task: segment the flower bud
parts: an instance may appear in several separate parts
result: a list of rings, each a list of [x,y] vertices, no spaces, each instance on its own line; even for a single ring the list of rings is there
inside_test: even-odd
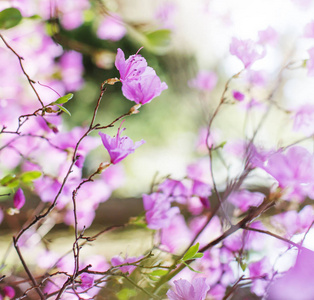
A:
[[[20,187],[16,192],[14,196],[13,203],[14,203],[14,207],[19,210],[20,209],[24,206],[25,202],[25,197],[22,189]]]

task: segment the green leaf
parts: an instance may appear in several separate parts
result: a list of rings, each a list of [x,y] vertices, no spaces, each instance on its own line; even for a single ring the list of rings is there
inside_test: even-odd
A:
[[[0,185],[7,186],[5,185],[11,181],[15,180],[16,176],[17,175],[11,174],[13,175],[9,174],[11,175],[7,175],[0,180]]]
[[[203,273],[199,271],[197,271],[194,269],[189,265],[184,262],[182,263],[187,266],[192,272],[199,273]]]
[[[202,258],[204,254],[202,253],[196,253],[193,257],[192,259],[195,259]]]
[[[22,19],[22,16],[19,10],[15,8],[7,8],[9,9],[4,9],[4,10],[0,12],[0,28],[7,29],[11,28],[19,24]]]
[[[66,103],[73,98],[73,94],[71,93],[68,94],[59,98],[55,101],[50,104],[62,104]]]
[[[119,300],[127,300],[137,295],[137,292],[134,290],[129,289],[125,288],[121,290],[117,293],[116,297],[117,296]]]
[[[167,274],[168,272],[168,270],[160,269],[156,270],[155,270],[150,273],[151,276],[163,276]]]
[[[28,183],[33,181],[39,178],[40,176],[41,178],[42,173],[39,171],[30,171],[23,173],[20,177],[21,181],[25,183]]]
[[[168,29],[160,29],[146,34],[147,41],[149,46],[154,48],[158,48],[163,47],[161,48],[167,47],[170,45],[171,31]]]
[[[56,104],[59,108],[61,110],[66,113],[70,116],[71,116],[71,113],[64,107],[58,104]]]
[[[195,256],[199,249],[199,243],[197,243],[197,244],[190,247],[183,257],[182,260],[185,261],[192,259],[193,259],[194,255]]]

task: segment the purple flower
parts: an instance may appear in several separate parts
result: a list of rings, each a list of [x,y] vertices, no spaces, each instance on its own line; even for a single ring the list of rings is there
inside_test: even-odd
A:
[[[14,203],[14,207],[19,210],[20,209],[24,206],[25,202],[25,197],[22,189],[20,187],[16,192],[14,196],[13,203]]]
[[[162,82],[155,72],[152,68],[147,66],[147,62],[141,55],[137,54],[130,56],[126,61],[123,51],[120,49],[118,49],[116,58],[115,63],[116,68],[119,70],[120,76],[120,80],[122,83],[122,91],[124,96],[128,99],[138,104],[144,104],[149,102],[155,97],[159,96],[163,90],[168,89],[166,83]]]
[[[314,287],[313,283],[314,269],[314,252],[306,249],[303,249],[298,256],[295,265],[282,277],[274,281],[271,285],[269,289],[269,293],[267,299],[272,300],[292,300],[296,299],[296,295],[298,300],[306,300],[314,298]]]
[[[14,297],[15,295],[15,290],[10,286],[6,286],[3,288],[3,292],[6,298],[7,296],[10,299]]]
[[[233,94],[233,98],[238,101],[240,102],[244,100],[245,99],[245,95],[242,93],[238,91],[235,90],[231,93]]]
[[[192,283],[190,283],[186,280],[182,279],[175,281],[174,282],[176,290],[176,292],[169,290],[167,293],[169,300],[204,300],[210,288],[206,283],[206,278],[202,277],[204,278],[197,278],[192,281]]]
[[[249,68],[255,61],[260,59],[264,57],[266,53],[265,49],[259,45],[254,42],[254,41],[249,39],[247,40],[237,40],[239,39],[233,37],[230,46],[230,53],[233,55],[237,56],[243,63],[245,68]]]
[[[300,131],[309,136],[313,134],[314,132],[314,105],[308,104],[302,105],[304,106],[299,107],[295,114],[294,119],[293,129],[296,131]]]
[[[313,190],[314,174],[313,175],[314,163],[314,159],[313,155],[308,152],[305,148],[299,146],[295,146],[290,148],[285,152],[277,152],[269,156],[262,167],[265,171],[274,177],[278,182],[280,187],[287,189],[288,195],[286,196],[294,197],[301,201]]]
[[[121,161],[125,158],[130,154],[134,152],[134,150],[146,142],[143,140],[137,142],[136,141],[134,145],[133,142],[129,137],[125,136],[120,137],[120,132],[124,131],[125,129],[124,127],[121,131],[121,127],[122,123],[121,123],[116,136],[112,137],[106,134],[99,132],[99,134],[101,137],[104,146],[107,150],[109,153],[111,161],[112,164],[116,164]]]
[[[150,195],[143,194],[143,200],[144,208],[146,211],[146,219],[148,228],[157,230],[158,229],[165,228],[170,226],[171,221],[175,215],[179,214],[180,211],[178,207],[171,207],[170,199],[165,195],[161,193],[154,193]]]
[[[305,28],[304,29],[304,37],[309,38],[314,38],[314,21],[309,22],[311,23],[306,24]]]
[[[264,197],[265,197],[264,194],[257,192],[252,192],[245,190],[242,190],[234,192],[228,197],[228,201],[237,207],[243,212],[245,212],[251,207],[259,206],[263,201]]]
[[[308,52],[310,57],[307,61],[306,64],[308,71],[308,76],[314,76],[314,47],[308,50]]]
[[[114,256],[111,260],[112,265],[115,266],[126,264],[130,264],[134,263],[138,261],[142,258],[142,256],[138,257],[127,257],[124,259],[120,256]],[[130,274],[135,270],[137,266],[135,265],[126,265],[118,268],[122,271],[121,272]]]
[[[205,71],[201,71],[197,74],[196,78],[189,80],[188,84],[189,84],[190,87],[205,91],[209,91],[213,90],[217,83],[217,75],[213,72]]]
[[[105,40],[118,41],[123,38],[126,33],[126,29],[122,22],[121,17],[115,14],[112,14],[112,15],[105,18],[100,24],[97,31],[97,36],[100,38]]]
[[[87,289],[91,288],[94,284],[94,275],[86,273],[85,273],[80,276],[81,280],[81,288],[85,290],[86,289]]]
[[[278,38],[278,34],[273,28],[269,26],[267,29],[263,30],[258,32],[259,40],[258,42],[261,44],[270,44],[274,45],[277,42]]]

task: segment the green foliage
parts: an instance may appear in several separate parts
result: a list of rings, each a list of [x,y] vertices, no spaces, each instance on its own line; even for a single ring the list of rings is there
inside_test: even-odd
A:
[[[14,175],[16,174],[11,174],[7,175],[1,179],[0,180],[0,186],[2,186],[10,188],[15,188],[21,184],[19,183],[29,184],[40,177],[41,177],[42,173],[39,171],[27,171],[18,176]]]
[[[166,50],[166,48],[170,45],[171,39],[171,31],[167,29],[162,29],[151,32],[145,34],[146,41],[145,42],[145,46],[149,49],[154,52],[161,53]]]
[[[21,22],[22,18],[22,16],[19,10],[15,8],[7,8],[9,9],[4,9],[4,10],[0,12],[0,28],[4,29],[8,29],[13,27],[17,25]]]
[[[20,180],[24,183],[29,183],[41,177],[42,173],[39,171],[29,171],[24,173],[20,176]]]
[[[64,107],[60,105],[56,104],[57,107],[61,110],[66,113],[70,116],[71,116],[71,113]]]
[[[198,243],[195,245],[191,246],[185,254],[182,259],[182,261],[185,261],[193,259],[200,258],[203,256],[203,253],[197,253],[199,249],[199,243]]]
[[[204,254],[202,253],[198,253],[199,247],[199,243],[197,243],[189,248],[183,257],[179,262],[184,264],[186,266],[192,271],[197,273],[201,273],[201,272],[194,270],[186,261],[192,260],[200,258],[202,258]]]
[[[7,175],[0,180],[0,185],[5,186],[10,188],[14,188],[18,186],[19,184],[19,179],[15,177],[17,176],[14,174],[11,174]]]
[[[68,93],[68,94],[59,98],[55,101],[51,103],[52,105],[55,104],[62,104],[66,103],[73,98],[74,95],[72,93]]]
[[[137,292],[136,291],[132,289],[125,288],[123,289],[117,293],[117,296],[119,300],[127,300],[137,295]]]

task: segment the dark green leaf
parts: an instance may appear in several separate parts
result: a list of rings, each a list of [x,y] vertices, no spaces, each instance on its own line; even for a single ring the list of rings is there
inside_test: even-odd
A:
[[[41,178],[42,173],[39,171],[30,171],[23,173],[20,177],[21,181],[25,183],[28,183],[33,181],[39,178],[40,176]]]
[[[0,28],[7,29],[11,28],[19,24],[22,19],[22,16],[19,10],[15,8],[9,8],[0,12]]]

